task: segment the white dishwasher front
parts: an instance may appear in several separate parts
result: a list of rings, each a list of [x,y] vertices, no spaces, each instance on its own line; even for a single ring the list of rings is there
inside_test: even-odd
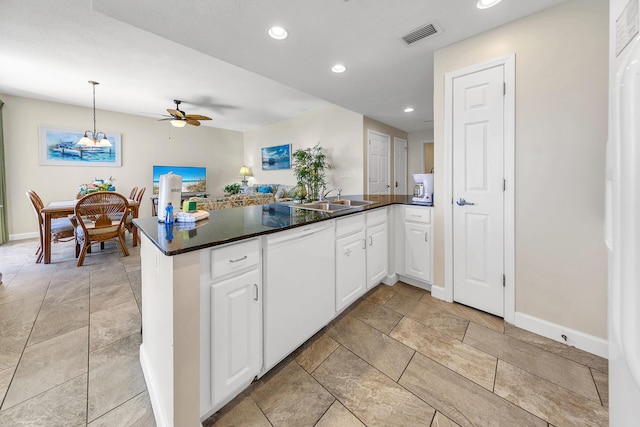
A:
[[[265,237],[263,253],[264,279],[263,287],[264,307],[264,366],[263,373],[269,370],[328,323],[335,315],[335,257],[334,250],[335,220],[329,220],[274,234]]]

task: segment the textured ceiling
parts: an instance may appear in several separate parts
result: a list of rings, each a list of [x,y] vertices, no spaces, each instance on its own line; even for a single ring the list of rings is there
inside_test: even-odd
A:
[[[474,0],[194,0],[187,2],[160,0],[60,0],[53,2],[30,0],[1,0],[0,5],[0,93],[86,106],[91,106],[91,79],[100,82],[96,94],[98,108],[153,117],[173,107],[173,99],[183,99],[182,110],[214,117],[206,125],[241,131],[268,124],[334,103],[403,130],[414,131],[428,128],[433,117],[433,51],[447,45],[559,3],[564,0],[504,0],[493,9],[477,10]],[[442,29],[442,33],[406,47],[400,39],[406,33],[428,22],[436,22]],[[291,35],[285,41],[275,41],[267,37],[266,30],[275,23],[286,27]],[[333,74],[329,69],[336,61],[345,64],[348,70],[342,74]],[[409,114],[402,112],[407,105],[416,110]]]

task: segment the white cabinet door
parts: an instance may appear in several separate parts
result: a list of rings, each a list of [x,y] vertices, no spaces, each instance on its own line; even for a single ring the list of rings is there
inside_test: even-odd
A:
[[[387,226],[386,222],[367,229],[366,237],[367,251],[366,255],[367,273],[367,290],[381,282],[386,277],[388,270],[388,249]]]
[[[249,382],[258,374],[262,364],[262,317],[261,284],[259,271],[256,269],[212,285],[211,300],[211,321],[212,387],[212,399],[214,406],[235,391]]]
[[[404,231],[404,247],[405,251],[404,256],[404,274],[408,276],[428,283],[432,283],[432,273],[431,262],[432,258],[431,239],[431,227],[429,224],[409,222],[405,222]]]
[[[365,232],[364,230],[336,240],[336,311],[342,310],[362,295],[366,290],[366,259]]]

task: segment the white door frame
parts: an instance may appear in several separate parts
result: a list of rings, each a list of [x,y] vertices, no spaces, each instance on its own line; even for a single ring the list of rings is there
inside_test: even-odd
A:
[[[453,145],[452,137],[453,115],[453,82],[455,78],[500,65],[504,66],[506,87],[504,111],[504,175],[506,182],[506,189],[504,193],[504,264],[505,284],[504,307],[504,320],[510,323],[515,324],[515,53],[490,60],[454,71],[445,74],[444,113],[444,194],[442,198],[444,205],[444,231],[445,285],[444,289],[436,286],[432,287],[432,293],[437,297],[450,302],[453,302],[453,278],[454,274],[453,255]]]
[[[393,190],[392,195],[404,195],[408,194],[408,188],[409,184],[408,175],[408,140],[403,138],[395,137],[393,141],[394,149],[394,180],[394,185],[392,185]],[[404,188],[399,192],[395,185],[399,178],[396,167],[398,163],[397,162],[396,149],[398,146],[398,141],[402,142],[404,146],[404,169],[405,173],[403,182]]]
[[[390,188],[391,177],[390,172],[390,156],[391,140],[391,136],[387,134],[369,129],[367,131],[367,151],[366,155],[367,157],[367,173],[366,178],[367,180],[366,184],[367,188],[367,193],[370,193],[369,183],[370,177],[369,170],[370,172],[370,160],[369,156],[370,136],[372,134],[376,134],[379,136],[385,137],[387,140],[387,185],[388,183],[387,192],[390,196],[391,193]]]

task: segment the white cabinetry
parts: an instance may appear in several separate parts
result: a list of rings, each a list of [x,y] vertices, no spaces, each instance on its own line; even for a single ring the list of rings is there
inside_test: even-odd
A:
[[[388,275],[388,244],[387,207],[366,212],[366,272],[367,290],[381,282]]]
[[[415,207],[403,206],[404,216],[404,275],[431,284],[432,282],[432,249],[433,247],[431,225],[431,209],[419,207]]]
[[[201,260],[202,265],[201,284],[204,294],[200,305],[209,303],[202,327],[201,335],[209,335],[201,342],[201,367],[203,374],[208,373],[207,378],[201,377],[201,412],[207,413],[224,403],[248,385],[258,374],[262,365],[262,292],[259,239],[253,239],[219,248],[202,251]]]
[[[366,292],[366,261],[365,218],[363,213],[336,220],[336,238],[335,242],[336,264],[336,298],[335,303],[336,311],[340,311],[348,306]]]

